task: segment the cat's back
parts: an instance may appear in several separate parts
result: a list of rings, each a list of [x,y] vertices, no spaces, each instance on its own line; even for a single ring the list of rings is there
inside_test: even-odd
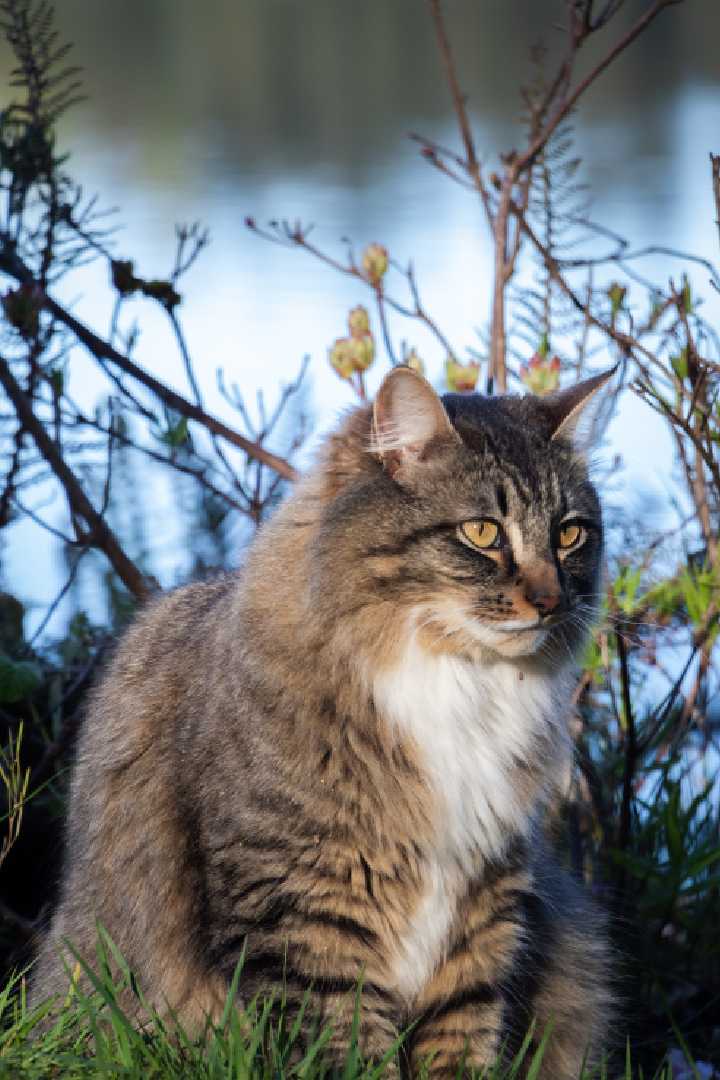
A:
[[[217,578],[184,586],[161,596],[141,610],[116,646],[88,702],[81,738],[76,772],[86,766],[93,769],[117,769],[127,765],[165,735],[172,739],[174,725],[187,711],[188,698],[212,683],[212,672],[207,669],[222,662],[222,639],[230,635],[232,601],[242,589],[241,573],[228,573]]]
[[[183,727],[195,721],[212,684],[214,671],[222,662],[223,642],[229,635],[233,598],[243,588],[240,574],[227,574],[212,580],[181,587],[148,604],[137,616],[115,648],[89,698],[72,769],[65,846],[69,857],[57,908],[33,980],[35,994],[44,997],[67,989],[67,972],[52,942],[72,941],[89,960],[97,937],[96,919],[119,941],[130,966],[141,967],[151,941],[168,957],[174,955],[169,941],[182,925],[184,934],[196,922],[191,909],[200,872],[192,857],[193,835],[187,824],[192,815],[192,761],[183,770]],[[166,964],[167,984],[176,1000],[185,1000],[202,981],[199,972],[202,941],[187,942],[189,964],[175,972]]]

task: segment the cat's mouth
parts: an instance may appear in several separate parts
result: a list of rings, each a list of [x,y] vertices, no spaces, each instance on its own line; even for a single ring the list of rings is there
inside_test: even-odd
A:
[[[537,651],[546,640],[549,628],[548,620],[516,621],[499,624],[489,627],[485,625],[482,629],[482,634],[485,644],[502,656],[511,657],[529,655]]]
[[[467,650],[471,653],[491,653],[507,658],[530,656],[538,651],[546,643],[554,628],[565,621],[568,615],[566,610],[543,617],[492,619],[478,615],[468,620],[463,610],[448,613],[429,605],[415,610],[411,629],[421,632],[426,650],[448,651]]]

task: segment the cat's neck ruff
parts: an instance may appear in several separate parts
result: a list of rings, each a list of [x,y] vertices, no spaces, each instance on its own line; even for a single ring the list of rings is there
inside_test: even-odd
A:
[[[568,685],[564,674],[523,658],[476,661],[424,649],[412,633],[400,661],[375,677],[373,689],[376,705],[386,722],[414,740],[420,751],[428,782],[437,803],[437,848],[468,871],[478,858],[495,860],[502,857],[512,836],[529,835],[537,818],[538,804],[563,781],[571,754],[567,720]]]
[[[518,660],[477,662],[424,650],[412,634],[401,661],[374,679],[374,702],[387,722],[417,743],[425,769],[430,797],[436,801],[436,832],[434,849],[426,852],[424,893],[395,949],[394,974],[398,990],[409,1004],[422,992],[446,954],[448,937],[458,901],[485,862],[502,858],[513,838],[530,835],[536,823],[539,804],[560,782],[569,765],[571,749],[563,699],[567,702],[564,676]]]

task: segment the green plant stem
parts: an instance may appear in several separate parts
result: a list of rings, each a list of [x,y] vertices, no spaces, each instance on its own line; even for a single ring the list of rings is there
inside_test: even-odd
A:
[[[620,662],[621,672],[622,696],[626,722],[626,739],[619,849],[625,854],[628,848],[631,826],[631,802],[636,763],[636,731],[630,696],[630,684],[627,651],[624,635],[618,630],[615,635]],[[621,892],[625,882],[625,869],[621,875]]]

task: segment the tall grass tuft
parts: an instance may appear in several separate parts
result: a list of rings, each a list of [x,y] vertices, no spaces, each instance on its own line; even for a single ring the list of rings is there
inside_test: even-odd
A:
[[[360,1049],[360,1000],[363,982],[358,986],[346,1059],[343,1069],[328,1069],[323,1052],[332,1034],[332,1021],[321,1030],[312,1024],[309,1037],[301,1039],[301,1031],[310,1000],[309,989],[295,1017],[289,1015],[283,987],[277,1009],[275,993],[259,994],[241,1012],[238,993],[245,951],[237,964],[220,1021],[207,1020],[202,1033],[188,1032],[172,1010],[162,1017],[148,1005],[134,976],[109,934],[98,924],[96,971],[67,943],[76,965],[73,972],[68,966],[68,991],[65,997],[42,1002],[31,1010],[26,1006],[25,972],[14,973],[0,992],[0,1080],[36,1080],[99,1077],[108,1080],[144,1080],[155,1077],[165,1080],[321,1080],[375,1080],[408,1075],[406,1045],[410,1032],[402,1033],[380,1061],[365,1060]],[[507,1062],[504,1047],[496,1063],[478,1072],[463,1059],[455,1080],[537,1080],[552,1027],[551,1019],[531,1060],[526,1060],[534,1031],[533,1023],[516,1057]],[[642,1068],[633,1072],[628,1042],[624,1066],[607,1058],[592,1069],[583,1068],[577,1080],[643,1080]],[[139,1015],[130,1018],[118,1004],[119,993],[130,986],[139,1003]],[[419,1064],[419,1080],[433,1080],[432,1056]],[[651,1080],[673,1080],[670,1065],[662,1065]],[[92,986],[87,994],[80,989],[79,976],[83,972]],[[111,960],[119,974],[113,979]]]

